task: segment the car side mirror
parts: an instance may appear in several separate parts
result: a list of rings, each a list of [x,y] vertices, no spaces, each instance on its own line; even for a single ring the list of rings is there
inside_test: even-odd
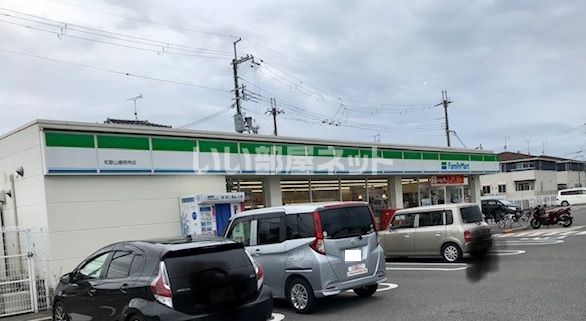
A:
[[[75,276],[74,272],[71,272],[66,274],[62,276],[61,275],[60,282],[69,284],[70,283],[74,283],[75,279],[74,276]]]

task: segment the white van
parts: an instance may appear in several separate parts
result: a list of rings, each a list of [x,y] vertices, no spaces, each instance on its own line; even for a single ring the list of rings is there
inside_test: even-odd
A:
[[[572,189],[566,189],[558,191],[558,194],[556,200],[558,204],[562,206],[566,206],[582,204],[586,204],[586,188],[574,188]]]

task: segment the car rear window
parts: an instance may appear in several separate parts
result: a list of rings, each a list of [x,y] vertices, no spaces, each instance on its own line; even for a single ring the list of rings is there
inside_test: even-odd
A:
[[[300,214],[288,214],[286,217],[287,235],[287,239],[295,239],[313,237],[315,236],[313,220],[313,213],[302,213]]]
[[[327,238],[336,239],[362,235],[374,232],[374,225],[369,208],[365,206],[357,206],[353,207],[345,207],[321,210],[319,211],[322,230],[328,234],[324,234]]]
[[[464,207],[460,208],[460,211],[463,223],[470,223],[481,222],[483,221],[483,217],[481,212],[478,206],[471,206],[469,207]]]

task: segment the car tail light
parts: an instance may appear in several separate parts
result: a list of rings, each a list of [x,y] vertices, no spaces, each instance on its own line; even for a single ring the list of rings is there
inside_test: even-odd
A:
[[[326,253],[325,249],[325,245],[323,233],[320,216],[318,211],[317,210],[313,212],[313,218],[315,238],[310,245],[311,248],[318,253],[325,255]]]
[[[264,270],[261,264],[257,261],[246,251],[246,253],[255,270],[255,274],[257,282],[257,288],[259,291],[264,282]]]
[[[464,233],[464,238],[465,242],[470,242],[472,240],[472,236],[470,230],[465,230]]]
[[[172,293],[169,280],[166,269],[165,263],[162,260],[159,265],[159,270],[158,274],[152,282],[150,286],[151,291],[154,295],[155,299],[168,307],[173,308]]]

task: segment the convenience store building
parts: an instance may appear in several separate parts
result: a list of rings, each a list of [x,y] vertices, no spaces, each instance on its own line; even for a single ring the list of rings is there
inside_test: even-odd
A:
[[[294,203],[340,200],[361,200],[370,203],[375,210],[454,202],[479,202],[481,190],[479,175],[498,172],[499,164],[495,155],[489,151],[434,147],[378,144],[186,130],[125,125],[43,120],[36,120],[0,136],[0,210],[3,226],[40,227],[47,235],[48,260],[50,269],[55,275],[66,272],[98,247],[120,240],[165,237],[180,235],[179,196],[206,193],[245,192],[245,208],[254,208]],[[16,212],[11,198],[1,191],[7,192],[16,198]]]

